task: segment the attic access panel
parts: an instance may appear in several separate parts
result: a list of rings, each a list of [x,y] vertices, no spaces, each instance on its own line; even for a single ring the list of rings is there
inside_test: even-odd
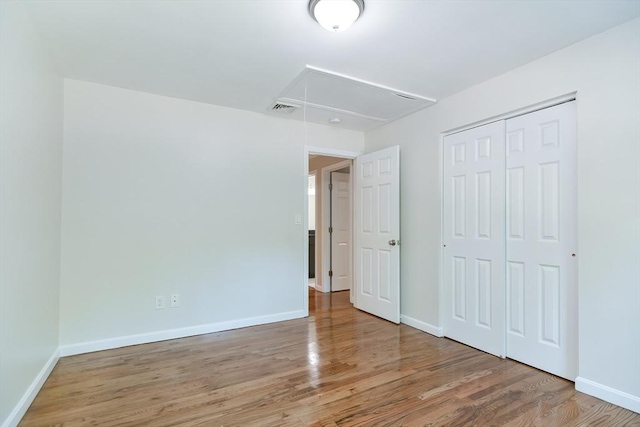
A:
[[[332,112],[345,114],[381,123],[388,122],[410,114],[418,110],[434,104],[435,100],[340,74],[307,66],[300,74],[284,91],[277,101],[300,105]]]

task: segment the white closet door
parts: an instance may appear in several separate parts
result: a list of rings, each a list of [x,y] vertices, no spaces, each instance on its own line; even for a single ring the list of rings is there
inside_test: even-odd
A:
[[[577,265],[575,256],[577,239],[576,214],[576,134],[575,101],[511,119],[506,121],[506,278],[507,300],[507,357],[517,360],[570,380],[575,380],[577,373]]]
[[[504,120],[448,136],[444,138],[444,283],[444,334],[448,337],[492,354],[504,356],[505,350],[504,231],[504,176],[505,164],[504,141],[505,132]]]

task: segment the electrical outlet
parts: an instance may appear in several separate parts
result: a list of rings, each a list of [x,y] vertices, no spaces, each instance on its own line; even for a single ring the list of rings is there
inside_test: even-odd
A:
[[[180,295],[176,293],[171,295],[170,303],[170,307],[175,308],[180,306]]]
[[[157,310],[166,308],[165,307],[165,297],[163,296],[156,296],[155,305],[155,309]]]

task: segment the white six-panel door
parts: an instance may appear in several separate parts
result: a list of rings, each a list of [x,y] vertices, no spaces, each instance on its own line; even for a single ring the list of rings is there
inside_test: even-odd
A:
[[[351,287],[351,281],[350,260],[352,248],[351,243],[351,231],[350,222],[351,214],[350,203],[351,199],[350,186],[350,174],[345,173],[331,172],[331,179],[332,186],[331,195],[331,268],[332,273],[331,282],[331,290],[336,291],[349,290]]]
[[[575,102],[570,102],[511,119],[506,121],[506,266],[507,318],[507,356],[573,381],[577,375],[577,264],[575,256],[577,248],[576,201],[576,133]]]
[[[443,256],[443,328],[446,336],[490,353],[511,358],[571,380],[577,376],[577,313],[576,138],[575,101],[444,137]]]
[[[400,230],[399,197],[399,146],[395,146],[361,156],[356,159],[354,208],[356,289],[355,304],[357,308],[398,324],[400,317],[400,272],[399,268],[400,258],[399,236]]]
[[[446,336],[498,356],[504,355],[504,193],[504,122],[501,121],[444,137],[444,272],[444,331]]]

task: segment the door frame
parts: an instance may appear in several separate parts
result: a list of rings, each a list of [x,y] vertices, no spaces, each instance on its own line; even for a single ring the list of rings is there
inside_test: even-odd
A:
[[[308,186],[309,164],[309,155],[317,155],[337,157],[353,160],[364,153],[364,151],[352,151],[323,147],[304,145],[303,154],[303,175],[300,181],[302,190],[301,194],[303,205],[302,224],[302,228],[301,232],[303,236],[302,245],[302,255],[308,251]],[[303,278],[302,283],[303,295],[303,308],[305,317],[309,317],[309,303],[308,299],[309,295],[308,276],[309,271],[308,256],[303,256]],[[353,202],[354,196],[352,192],[351,198]],[[353,220],[353,211],[351,215]]]
[[[322,179],[321,183],[322,187],[322,219],[323,229],[320,231],[322,236],[321,239],[322,245],[321,249],[322,257],[321,269],[322,281],[322,292],[331,292],[329,272],[331,265],[331,237],[327,227],[323,224],[329,224],[331,219],[331,207],[330,202],[331,192],[325,191],[328,187],[331,180],[331,172],[348,167],[350,175],[353,173],[353,159],[344,159],[346,160],[322,168]],[[350,176],[350,214],[349,223],[350,233],[352,238],[351,243],[352,249],[349,253],[349,261],[352,284],[350,291],[350,301],[353,302],[353,270],[352,266],[353,258],[353,180]],[[318,229],[315,233],[318,234]]]

